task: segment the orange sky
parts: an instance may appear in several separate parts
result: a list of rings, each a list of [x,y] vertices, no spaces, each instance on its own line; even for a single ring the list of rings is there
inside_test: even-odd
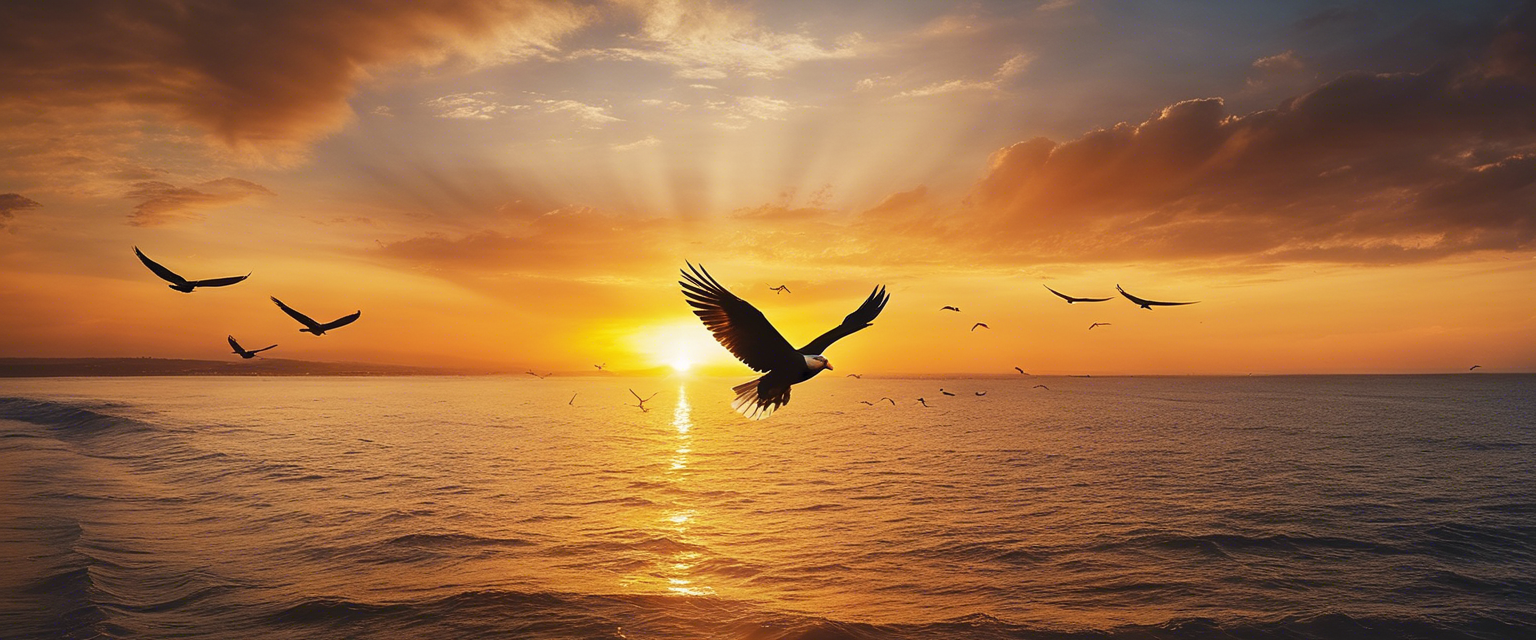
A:
[[[1536,12],[1521,3],[1228,3],[1195,11],[1183,3],[1066,1],[915,5],[878,2],[742,3],[684,1],[328,3],[285,6],[215,1],[141,3],[84,12],[61,3],[9,3],[0,14],[0,264],[0,356],[226,357],[225,333],[288,358],[585,370],[595,363],[635,370],[689,359],[713,372],[746,374],[690,314],[676,285],[676,269],[691,259],[759,308],[798,346],[839,321],[877,284],[888,285],[893,301],[874,327],[838,343],[827,355],[839,370],[876,374],[1032,371],[1038,374],[1391,372],[1536,370],[1536,251]],[[133,258],[132,246],[192,278],[254,273],[247,283],[185,296],[168,290]],[[266,297],[274,295],[322,320],[363,309],[359,323],[319,338],[303,335]],[[1144,297],[1202,303],[1144,312],[1124,300],[1067,306],[1040,285],[1082,296],[1111,296],[1117,283]]]

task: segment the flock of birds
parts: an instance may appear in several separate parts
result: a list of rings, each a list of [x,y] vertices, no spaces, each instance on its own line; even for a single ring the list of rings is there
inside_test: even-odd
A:
[[[134,253],[143,264],[154,274],[169,283],[169,288],[182,293],[192,293],[198,288],[209,288],[230,286],[246,280],[251,274],[200,280],[189,280],[148,257],[138,248],[134,246]],[[360,310],[332,321],[321,323],[287,305],[275,297],[269,298],[287,315],[304,326],[299,331],[318,336],[323,335],[327,332],[351,324],[361,317]],[[244,349],[233,335],[227,335],[227,341],[233,353],[244,359],[257,358],[259,353],[275,348],[276,344],[252,350]]]

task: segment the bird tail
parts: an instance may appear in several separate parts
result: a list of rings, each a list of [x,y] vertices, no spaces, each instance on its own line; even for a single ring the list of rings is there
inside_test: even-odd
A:
[[[732,408],[742,415],[753,420],[760,420],[769,417],[776,409],[789,401],[790,388],[787,386],[780,390],[770,389],[760,389],[760,383],[765,378],[761,377],[733,387],[736,396],[732,403]]]

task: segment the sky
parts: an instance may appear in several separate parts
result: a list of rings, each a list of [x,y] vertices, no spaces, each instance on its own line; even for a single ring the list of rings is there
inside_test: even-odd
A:
[[[841,341],[825,354],[839,371],[870,373],[1188,374],[1536,371],[1536,5],[1503,1],[1205,2],[1063,0],[979,2],[609,0],[605,2],[149,1],[0,3],[0,357],[144,356],[213,359],[228,357],[224,335],[297,359],[564,371],[689,366],[700,372],[746,375],[689,311],[675,281],[690,260],[763,311],[796,346],[838,323],[879,283],[893,298],[873,327]],[[188,278],[252,274],[244,284],[185,295],[170,291],[133,257],[133,246]],[[323,321],[362,309],[358,323],[316,339],[269,303],[270,294]],[[1139,297],[1200,303],[1146,312],[1123,300],[1068,306],[1041,286],[1084,297],[1113,296],[1117,284]]]

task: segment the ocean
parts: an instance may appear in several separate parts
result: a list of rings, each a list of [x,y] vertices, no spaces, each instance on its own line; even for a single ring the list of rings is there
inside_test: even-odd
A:
[[[792,402],[767,421],[749,422],[729,410],[731,379],[429,377],[85,378],[0,380],[0,638],[731,638],[811,640],[909,638],[1536,638],[1536,376],[1466,374],[1441,376],[1158,377],[965,379],[818,379],[796,387]],[[654,397],[641,412],[627,390]]]

